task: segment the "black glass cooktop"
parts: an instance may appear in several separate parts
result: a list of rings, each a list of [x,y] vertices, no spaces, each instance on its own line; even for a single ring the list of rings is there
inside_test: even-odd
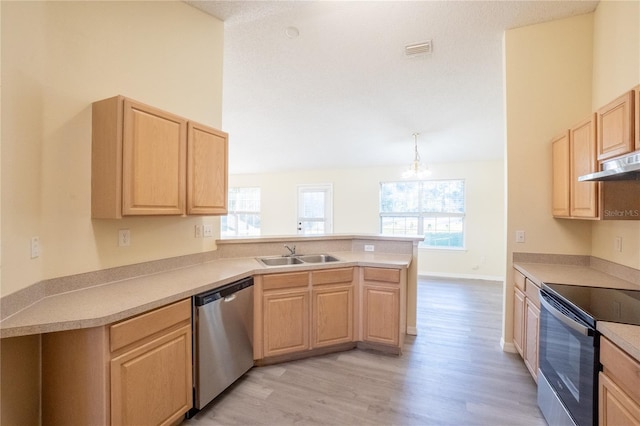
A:
[[[577,309],[591,318],[595,321],[606,321],[636,325],[640,325],[640,290],[629,290],[595,287],[580,286],[557,284],[543,284],[543,288],[550,292],[556,298],[568,303],[574,310]]]

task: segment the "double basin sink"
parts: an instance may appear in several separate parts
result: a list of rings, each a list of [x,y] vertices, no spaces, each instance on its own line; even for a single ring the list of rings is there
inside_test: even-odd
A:
[[[333,256],[326,254],[314,254],[310,255],[279,256],[275,257],[262,257],[257,259],[266,266],[283,266],[287,265],[310,264],[326,263],[339,261],[339,259]]]

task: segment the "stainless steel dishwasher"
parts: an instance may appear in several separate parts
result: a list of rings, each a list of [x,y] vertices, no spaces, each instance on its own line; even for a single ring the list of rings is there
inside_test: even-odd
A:
[[[253,278],[250,277],[193,297],[194,317],[194,407],[196,411],[201,409],[251,368],[253,363]]]

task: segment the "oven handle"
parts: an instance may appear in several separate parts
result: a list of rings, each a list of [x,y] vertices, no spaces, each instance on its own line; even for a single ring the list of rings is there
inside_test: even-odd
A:
[[[544,294],[540,292],[540,301],[549,312],[553,316],[567,326],[577,332],[583,335],[588,336],[592,333],[590,328],[579,323],[566,316],[546,300]]]

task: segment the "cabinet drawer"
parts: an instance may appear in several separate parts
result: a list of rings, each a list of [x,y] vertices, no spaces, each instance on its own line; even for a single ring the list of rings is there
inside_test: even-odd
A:
[[[110,350],[113,352],[130,344],[168,328],[184,321],[190,321],[191,315],[191,299],[186,299],[181,301],[115,324],[110,327]]]
[[[400,269],[380,268],[364,267],[364,281],[377,281],[393,283],[400,283]]]
[[[517,270],[514,269],[514,285],[523,292],[525,291],[525,277],[522,273]]]
[[[308,286],[309,282],[309,272],[299,272],[297,273],[287,273],[267,275],[263,276],[263,290],[266,291],[270,290],[291,288]]]
[[[613,378],[616,383],[622,388],[638,403],[640,403],[640,362],[631,357],[607,339],[603,337],[601,340],[600,353],[600,361],[603,365],[605,374]]]
[[[338,283],[349,283],[353,281],[353,268],[341,268],[337,269],[325,270],[319,271],[315,271],[311,273],[311,281],[313,285],[331,284]]]
[[[525,278],[526,287],[525,293],[528,299],[538,308],[540,308],[540,303],[539,294],[540,290],[537,285],[527,278]]]

